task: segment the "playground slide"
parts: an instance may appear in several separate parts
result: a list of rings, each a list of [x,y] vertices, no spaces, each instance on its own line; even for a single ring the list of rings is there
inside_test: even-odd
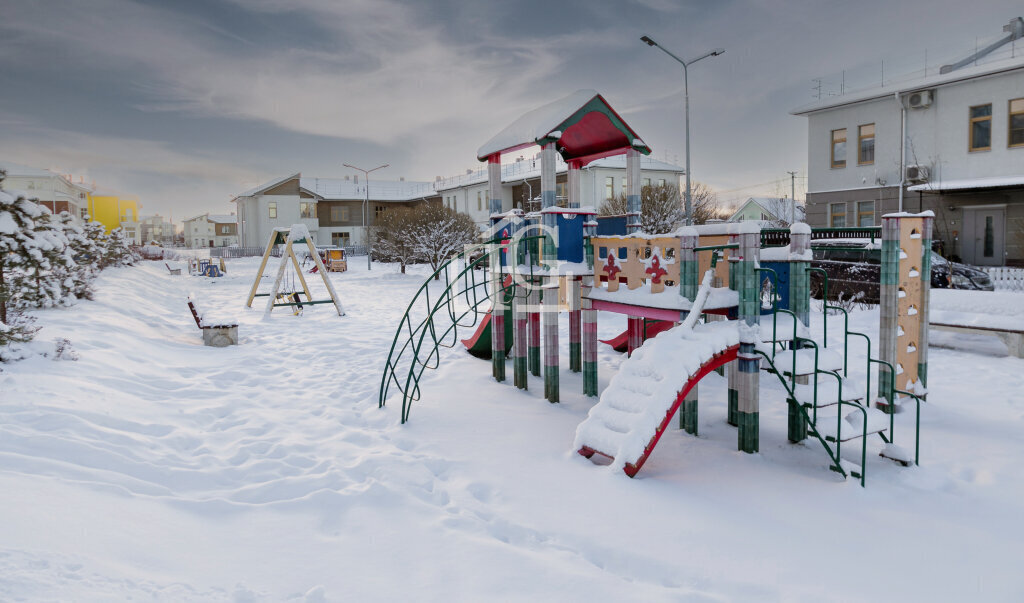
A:
[[[614,463],[632,478],[639,471],[666,429],[688,392],[708,373],[736,358],[739,342],[739,333],[734,321],[721,321],[697,326],[690,331],[684,324],[648,342],[625,361],[585,420],[577,429],[574,447],[580,454],[589,458],[596,453],[613,458]]]
[[[673,328],[677,324],[670,321],[656,320],[649,319],[645,321],[645,340],[651,338],[660,333]],[[625,353],[628,349],[628,330],[608,340],[601,340],[601,342],[611,346],[616,352]]]
[[[491,325],[492,311],[489,310],[483,317],[478,325],[476,330],[470,338],[461,340],[471,355],[483,359],[491,359]],[[506,355],[511,351],[513,340],[513,322],[510,313],[507,312],[505,319],[505,331]]]

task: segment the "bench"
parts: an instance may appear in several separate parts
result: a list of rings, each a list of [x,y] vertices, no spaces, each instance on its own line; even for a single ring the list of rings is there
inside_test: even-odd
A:
[[[238,344],[238,324],[225,322],[207,324],[203,317],[199,312],[193,299],[189,298],[187,304],[198,327],[202,331],[203,337],[204,345],[214,347],[225,347]]]
[[[963,324],[956,324],[945,318],[942,322],[929,321],[929,327],[933,329],[968,334],[978,334],[995,335],[1005,344],[1010,355],[1020,358],[1024,358],[1024,329],[1018,329],[1014,328]]]

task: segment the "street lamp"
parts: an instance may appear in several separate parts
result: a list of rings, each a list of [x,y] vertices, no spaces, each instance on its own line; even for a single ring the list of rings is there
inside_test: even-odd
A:
[[[370,240],[368,228],[368,199],[369,173],[373,172],[377,170],[389,167],[388,163],[369,170],[365,170],[348,164],[342,164],[344,166],[364,173],[365,185],[365,192],[363,208],[364,243],[366,246],[368,271],[371,270],[371,261]]]
[[[693,219],[691,196],[690,157],[690,137],[688,91],[688,66],[708,57],[721,55],[726,51],[722,48],[717,48],[689,61],[685,61],[660,45],[648,36],[644,35],[640,39],[650,46],[659,48],[682,65],[684,70],[685,125],[686,164],[685,168],[686,184],[685,199],[686,225],[692,225]]]

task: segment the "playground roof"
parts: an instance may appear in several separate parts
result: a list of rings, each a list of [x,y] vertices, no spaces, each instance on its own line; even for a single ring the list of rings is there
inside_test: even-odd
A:
[[[565,160],[580,160],[586,163],[592,160],[623,152],[632,147],[646,155],[652,151],[595,90],[579,90],[568,96],[528,112],[489,140],[478,149],[477,158],[485,162],[490,156],[532,146],[556,142],[556,148]]]

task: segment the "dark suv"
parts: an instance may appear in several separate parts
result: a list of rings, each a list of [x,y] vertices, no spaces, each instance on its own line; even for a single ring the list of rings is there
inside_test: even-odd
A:
[[[812,241],[813,267],[823,269],[828,275],[828,295],[830,300],[835,300],[841,294],[844,299],[855,297],[867,303],[879,303],[881,241],[877,239],[831,239]],[[949,261],[934,251],[931,256],[931,287],[993,291],[994,287],[988,274],[972,266]],[[810,275],[811,296],[819,299],[824,296],[824,280],[820,272],[814,271]]]

